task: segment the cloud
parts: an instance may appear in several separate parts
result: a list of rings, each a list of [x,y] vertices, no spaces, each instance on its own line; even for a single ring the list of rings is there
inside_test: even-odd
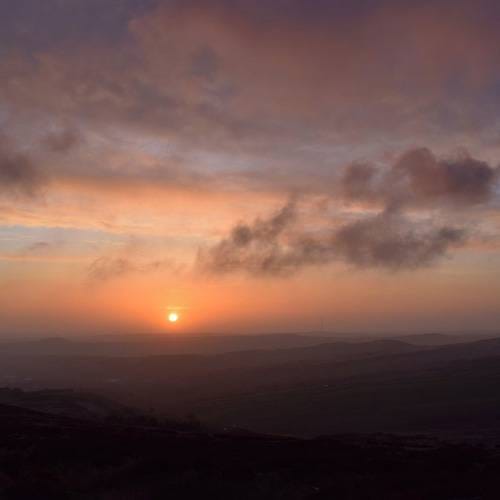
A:
[[[357,158],[380,152],[381,147],[393,150],[430,138],[444,149],[456,139],[455,129],[468,129],[471,144],[485,144],[495,129],[482,136],[478,121],[492,127],[497,123],[497,98],[491,90],[498,78],[497,53],[499,34],[492,14],[498,11],[498,2],[482,2],[482,10],[459,0],[445,17],[435,3],[411,1],[411,9],[395,1],[369,2],[357,0],[343,7],[334,2],[286,1],[287,9],[272,2],[226,1],[149,2],[145,8],[131,8],[145,2],[125,1],[118,16],[108,5],[80,0],[75,7],[51,0],[49,8],[31,0],[28,8],[9,9],[2,38],[9,39],[0,68],[1,119],[12,123],[12,137],[25,144],[25,137],[39,139],[42,124],[77,123],[88,142],[78,149],[78,131],[69,129],[47,135],[44,146],[54,153],[70,152],[70,157],[40,151],[39,158],[28,158],[16,171],[19,178],[0,179],[2,190],[35,193],[39,188],[40,164],[54,181],[47,208],[34,214],[57,212],[58,218],[91,225],[111,213],[146,222],[153,204],[164,205],[181,193],[222,197],[245,191],[260,200],[299,189],[314,195],[335,192],[338,168]],[[351,201],[370,201],[382,209],[395,202],[414,207],[448,204],[469,206],[486,203],[492,191],[492,167],[469,157],[446,161],[415,151],[387,170],[371,164],[358,164],[343,181],[343,197]],[[74,23],[79,19],[93,19],[99,9],[98,23]],[[413,162],[430,166],[413,168]],[[72,211],[59,209],[64,202]],[[484,157],[494,157],[491,148]]]
[[[23,254],[38,253],[43,253],[57,245],[53,244],[55,243],[51,243],[44,241],[38,241],[31,244],[22,250]]]
[[[4,193],[32,197],[39,193],[42,186],[46,182],[46,177],[27,155],[13,151],[9,147],[5,141],[0,140],[0,194]]]
[[[317,229],[311,225],[308,229],[298,223],[297,205],[295,201],[287,203],[281,210],[267,219],[258,219],[252,224],[238,223],[226,238],[211,247],[200,250],[197,263],[204,269],[221,274],[242,271],[257,275],[289,275],[305,266],[324,265],[335,260],[359,267],[394,270],[415,269],[431,265],[444,256],[452,249],[464,244],[468,233],[467,228],[438,223],[451,209],[475,207],[493,201],[499,169],[463,153],[452,158],[437,158],[427,147],[407,151],[388,167],[384,168],[367,162],[350,164],[343,172],[332,191],[348,202],[368,202],[379,207],[378,213],[366,215],[340,226],[335,218],[326,216],[327,224]],[[433,216],[422,219],[422,212],[432,209]],[[329,201],[335,201],[335,196],[331,196]]]
[[[387,143],[389,148],[400,149],[400,141],[415,141],[431,129],[438,140],[451,129],[439,116],[459,104],[463,119],[447,121],[475,128],[471,138],[479,133],[473,113],[493,115],[496,124],[495,104],[483,90],[496,80],[498,31],[476,17],[477,12],[465,1],[454,2],[453,12],[443,23],[438,6],[413,2],[411,10],[394,2],[352,2],[343,7],[330,2],[318,2],[312,7],[300,0],[287,1],[287,8],[252,1],[122,2],[119,14],[106,5],[78,0],[74,7],[52,0],[49,7],[30,0],[25,8],[7,9],[2,37],[10,41],[0,64],[0,103],[5,109],[9,126],[23,128],[12,137],[38,136],[47,124],[78,124],[79,129],[66,128],[49,134],[43,139],[44,149],[54,153],[70,153],[70,157],[38,153],[54,180],[54,188],[86,189],[92,197],[100,190],[127,191],[139,185],[211,192],[253,188],[280,194],[299,188],[313,192],[332,187],[337,168]],[[378,187],[355,186],[355,178],[351,183],[351,199],[385,195]],[[79,19],[94,19],[98,8],[98,23],[74,23]],[[425,190],[418,197],[437,200]],[[484,11],[499,9],[492,1]],[[378,169],[374,166],[373,182],[377,185]],[[151,156],[144,163],[138,153]],[[448,88],[450,80],[458,83],[453,89]],[[158,168],[147,165],[157,159]],[[407,171],[403,179],[415,177]]]
[[[293,223],[296,218],[296,202],[292,199],[277,212],[267,219],[257,219],[251,224],[239,223],[231,230],[230,235],[211,248],[205,250],[201,250],[198,256],[198,262],[202,267],[218,273],[228,273],[241,270],[245,270],[253,274],[281,274],[294,265],[290,258],[290,254],[283,249],[281,241],[282,235]]]
[[[486,203],[492,199],[499,171],[498,167],[492,167],[487,163],[473,158],[464,152],[454,158],[444,159],[437,158],[427,147],[406,151],[390,168],[377,167],[368,163],[355,163],[346,168],[341,176],[339,186],[341,195],[347,200],[356,201],[377,201],[386,206],[397,205],[429,206],[441,205],[470,206]]]
[[[83,142],[83,138],[79,130],[70,127],[50,133],[43,139],[43,145],[50,151],[56,153],[66,153]]]
[[[172,263],[166,260],[157,260],[139,263],[125,257],[111,257],[106,256],[98,258],[91,263],[87,269],[89,282],[105,282],[110,280],[117,279],[130,274],[144,274],[171,267]]]
[[[199,250],[198,265],[203,269],[216,274],[243,272],[258,276],[289,276],[305,267],[325,265],[333,261],[341,261],[360,268],[382,268],[388,270],[412,270],[431,265],[446,255],[449,250],[464,243],[466,236],[465,229],[444,225],[437,225],[429,221],[416,221],[401,213],[399,208],[388,210],[334,228],[334,220],[327,227],[313,233],[306,231],[295,224],[297,220],[295,205],[289,202],[275,214],[267,219],[258,219],[251,225],[239,223],[231,231],[229,236],[210,248]]]
[[[365,163],[353,163],[345,169],[340,179],[340,190],[342,195],[348,200],[369,200],[376,199],[379,194],[378,170],[375,166]]]
[[[437,201],[449,202],[462,205],[471,205],[488,202],[493,192],[493,186],[498,174],[498,168],[493,168],[486,163],[473,158],[466,153],[454,159],[437,159],[430,150],[423,148],[409,151],[402,156],[392,169],[390,175],[396,179],[390,183],[394,185],[401,185],[403,195],[408,194],[417,203],[423,203]]]
[[[334,234],[332,242],[332,250],[338,258],[360,267],[378,267],[395,270],[406,269],[415,269],[429,265],[445,255],[450,248],[460,245],[464,242],[466,233],[464,229],[447,226],[436,226],[430,222],[421,223],[415,222],[397,212],[385,211],[380,214],[362,219],[353,223],[343,226]]]
[[[420,130],[431,122],[437,129],[456,127],[476,130],[481,123],[496,123],[494,84],[498,78],[497,51],[499,36],[495,22],[499,9],[497,1],[483,1],[481,10],[462,0],[434,3],[385,1],[377,2],[354,1],[343,7],[335,2],[315,2],[314,7],[301,0],[286,1],[287,9],[278,3],[246,1],[122,2],[119,11],[97,1],[56,2],[30,1],[27,8],[4,8],[1,37],[8,49],[0,70],[2,92],[11,107],[85,118],[91,126],[103,122],[112,126],[118,124],[155,133],[192,149],[193,144],[207,148],[253,148],[254,152],[283,143],[325,136],[327,145],[333,137],[360,136],[371,138],[383,131],[393,136],[401,130]]]
[[[379,213],[362,216],[354,221],[339,226],[332,217],[324,227],[309,232],[298,224],[296,201],[287,204],[279,211],[267,219],[258,219],[252,224],[240,223],[231,230],[230,235],[212,247],[199,251],[198,262],[202,268],[221,274],[242,271],[255,275],[289,275],[306,266],[325,265],[335,260],[359,267],[393,270],[416,269],[430,265],[446,255],[453,248],[464,244],[467,234],[466,228],[440,224],[428,217],[424,220],[416,214],[410,214],[410,210],[439,209],[433,218],[438,220],[449,208],[474,206],[487,203],[493,199],[498,172],[497,168],[463,153],[453,158],[439,159],[427,147],[406,151],[388,169],[369,163],[354,163],[344,170],[334,191],[350,202],[368,202],[381,206]]]

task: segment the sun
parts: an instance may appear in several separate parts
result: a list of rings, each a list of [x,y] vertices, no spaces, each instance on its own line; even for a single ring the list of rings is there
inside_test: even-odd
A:
[[[172,323],[174,323],[178,321],[179,320],[179,316],[178,313],[174,312],[170,312],[168,315],[168,321]]]

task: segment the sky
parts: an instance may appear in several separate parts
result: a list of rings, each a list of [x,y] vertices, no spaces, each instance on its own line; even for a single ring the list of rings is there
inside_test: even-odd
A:
[[[380,332],[495,331],[500,321],[500,6],[496,0],[267,0],[0,0],[0,336],[124,333]],[[175,325],[166,321],[170,311],[180,315]]]

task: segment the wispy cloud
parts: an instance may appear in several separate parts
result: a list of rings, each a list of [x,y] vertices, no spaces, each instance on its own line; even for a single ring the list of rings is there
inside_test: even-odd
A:
[[[104,256],[96,259],[87,267],[87,277],[90,282],[104,282],[123,277],[132,274],[146,274],[167,269],[173,269],[173,263],[169,260],[156,260],[144,262],[125,257],[116,257]]]

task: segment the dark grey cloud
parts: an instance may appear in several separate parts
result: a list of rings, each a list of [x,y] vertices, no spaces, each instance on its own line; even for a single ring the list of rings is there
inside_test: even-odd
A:
[[[469,206],[487,203],[492,198],[499,171],[498,167],[494,167],[485,162],[473,158],[466,153],[449,159],[438,159],[427,147],[407,151],[388,169],[380,168],[368,163],[351,164],[344,172],[340,180],[340,192],[347,200],[360,201],[377,201],[389,206],[396,204],[424,206],[441,205]]]
[[[11,150],[8,144],[0,139],[0,194],[4,193],[25,196],[34,196],[39,193],[40,189],[46,181],[46,177],[43,173],[31,160],[26,154]]]
[[[296,218],[296,202],[292,200],[270,217],[266,219],[257,219],[251,224],[239,223],[232,229],[230,235],[211,248],[200,250],[198,260],[202,267],[218,273],[230,273],[236,271],[245,270],[253,274],[279,274],[286,273],[291,267],[295,267],[295,257],[287,250],[283,246],[282,236],[293,224]]]
[[[437,226],[427,223],[417,223],[397,212],[385,211],[380,214],[360,220],[342,227],[335,233],[332,242],[332,251],[340,258],[359,267],[378,267],[395,270],[404,269],[415,269],[429,265],[445,255],[449,249],[462,244],[466,234],[464,229],[447,226]]]
[[[309,233],[296,225],[295,205],[289,203],[268,219],[258,219],[252,224],[239,224],[233,228],[229,236],[210,248],[200,250],[197,263],[204,269],[215,274],[227,274],[237,272],[245,272],[253,275],[288,276],[304,267],[325,265],[333,261],[342,261],[354,266],[364,268],[380,268],[388,270],[411,270],[431,265],[446,255],[449,250],[464,243],[466,235],[465,229],[428,222],[418,222],[401,213],[400,209],[392,209],[336,227],[327,227],[316,233]]]
[[[402,185],[402,189],[408,188],[408,196],[413,197],[416,203],[436,200],[466,205],[470,205],[487,202],[492,194],[494,183],[498,174],[498,168],[493,168],[485,162],[472,158],[467,154],[463,154],[457,158],[440,160],[428,149],[423,148],[410,151],[404,154],[394,166],[390,174],[395,180],[390,184]]]
[[[349,200],[363,200],[376,198],[379,190],[378,183],[378,169],[372,165],[365,163],[354,163],[345,169],[340,180],[340,187],[343,196]]]
[[[493,199],[499,169],[464,153],[451,159],[439,159],[427,148],[408,150],[387,169],[368,163],[354,163],[344,170],[337,189],[345,200],[372,202],[382,207],[376,215],[368,215],[338,227],[334,221],[314,233],[303,230],[297,223],[297,202],[290,202],[268,219],[258,219],[252,224],[238,224],[232,230],[229,236],[210,248],[201,250],[198,260],[202,267],[217,273],[244,271],[257,275],[288,275],[305,266],[320,265],[339,260],[358,267],[381,268],[392,270],[415,269],[430,265],[447,254],[449,250],[463,244],[467,235],[467,229],[427,220],[423,221],[407,212],[411,209],[439,209],[434,218],[438,221],[450,208],[474,206],[487,203]]]

